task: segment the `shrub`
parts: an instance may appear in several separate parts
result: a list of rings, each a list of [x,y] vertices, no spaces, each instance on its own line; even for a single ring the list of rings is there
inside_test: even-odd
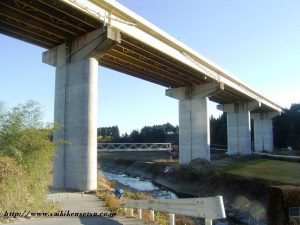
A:
[[[14,211],[19,210],[41,210],[48,206],[45,201],[45,196],[47,188],[53,156],[54,144],[51,140],[53,128],[49,127],[44,127],[41,121],[41,113],[40,106],[35,101],[29,101],[24,104],[13,108],[7,111],[0,102],[0,194],[0,210]]]

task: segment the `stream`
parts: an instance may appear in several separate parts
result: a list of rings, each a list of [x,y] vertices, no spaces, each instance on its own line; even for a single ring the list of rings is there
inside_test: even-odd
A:
[[[131,188],[137,191],[146,193],[152,196],[156,199],[174,199],[178,198],[176,194],[162,187],[160,187],[154,184],[150,181],[146,179],[139,177],[135,177],[129,176],[117,170],[111,171],[111,168],[102,167],[102,169],[98,171],[110,180],[115,181],[121,184]]]
[[[143,192],[148,194],[152,196],[156,199],[176,199],[180,197],[181,196],[178,196],[174,193],[162,187],[158,186],[154,184],[149,180],[145,179],[141,177],[136,177],[130,176],[118,170],[115,170],[110,167],[102,167],[98,172],[103,175],[108,179],[114,181],[132,189],[139,192]],[[214,221],[213,225],[236,225],[236,223],[232,223],[227,221],[228,220],[224,220],[220,221]]]

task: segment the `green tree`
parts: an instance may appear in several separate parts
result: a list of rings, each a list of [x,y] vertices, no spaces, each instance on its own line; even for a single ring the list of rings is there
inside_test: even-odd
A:
[[[287,148],[285,147],[290,146],[294,149],[300,149],[300,104],[292,104],[290,108],[291,109],[285,109],[285,113],[284,113],[280,116],[274,118],[273,121],[274,143],[275,148]]]
[[[112,142],[117,142],[120,137],[119,129],[118,126],[112,126],[110,127],[102,127],[97,129],[97,134],[98,138],[99,136],[102,137],[106,137],[103,139],[109,140],[107,139],[111,139]]]
[[[222,145],[226,146],[227,144],[227,117],[226,113],[223,113],[222,115],[217,118],[211,117],[210,120],[210,131],[211,145]]]

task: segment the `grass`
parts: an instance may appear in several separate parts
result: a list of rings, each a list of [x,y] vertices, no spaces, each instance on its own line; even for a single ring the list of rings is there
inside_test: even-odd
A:
[[[254,178],[261,179],[268,181],[275,184],[284,184],[295,185],[300,186],[300,163],[283,161],[274,160],[266,159],[257,159],[252,159],[239,160],[228,166],[222,167],[222,172],[250,178]]]

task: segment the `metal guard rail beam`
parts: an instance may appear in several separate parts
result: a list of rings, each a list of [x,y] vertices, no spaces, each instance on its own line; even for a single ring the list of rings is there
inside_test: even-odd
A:
[[[138,209],[138,216],[141,220],[141,210],[146,209],[150,210],[150,220],[154,221],[154,211],[166,212],[169,213],[169,224],[171,225],[175,224],[175,218],[174,214],[182,215],[201,218],[205,218],[205,225],[211,225],[213,219],[221,219],[226,218],[225,210],[222,196],[215,196],[217,197],[197,198],[175,199],[167,199],[145,200],[127,200],[119,204],[119,207],[125,209],[125,213],[129,209],[130,216],[133,216],[133,210],[134,208]]]

